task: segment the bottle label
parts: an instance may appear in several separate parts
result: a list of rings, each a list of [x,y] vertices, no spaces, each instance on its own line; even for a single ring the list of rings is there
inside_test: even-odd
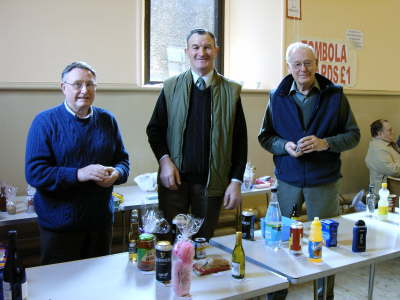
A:
[[[309,254],[309,258],[312,259],[321,259],[322,255],[322,241],[314,242],[316,241],[309,241],[309,248],[308,246]]]
[[[388,206],[379,206],[378,209],[378,215],[388,215]]]
[[[136,242],[135,240],[131,240],[129,243],[128,247],[129,259],[131,261],[135,261],[136,259],[137,253]]]
[[[266,224],[265,231],[265,239],[268,241],[274,242],[282,240],[281,239],[281,225],[276,225]]]
[[[232,260],[231,267],[232,275],[235,276],[240,276],[240,263],[234,262]]]

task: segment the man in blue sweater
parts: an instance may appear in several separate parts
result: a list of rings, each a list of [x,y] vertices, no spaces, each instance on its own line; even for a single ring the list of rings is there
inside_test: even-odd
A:
[[[61,88],[66,98],[62,104],[38,114],[32,123],[27,139],[25,169],[27,182],[37,189],[34,200],[39,223],[42,264],[55,263],[109,254],[111,248],[113,213],[112,191],[113,185],[126,182],[129,172],[129,158],[124,146],[117,123],[113,115],[105,110],[92,106],[96,92],[96,74],[93,68],[84,62],[74,62],[65,68],[61,76]]]
[[[276,90],[271,92],[270,97],[262,127],[258,138],[261,146],[274,155],[275,173],[278,180],[278,194],[282,215],[289,217],[294,206],[301,207],[302,202],[306,202],[308,219],[312,221],[314,217],[327,218],[338,216],[339,210],[338,195],[341,163],[340,158],[340,152],[354,148],[360,141],[360,132],[347,99],[341,87],[334,84],[328,79],[317,73],[318,67],[318,61],[314,50],[311,46],[301,43],[294,43],[289,46],[286,53],[286,58],[290,74],[283,79]],[[330,276],[328,280],[328,299],[333,299],[333,291],[334,277]]]

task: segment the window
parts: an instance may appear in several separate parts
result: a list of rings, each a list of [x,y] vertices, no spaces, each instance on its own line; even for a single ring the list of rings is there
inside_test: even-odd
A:
[[[217,39],[217,43],[220,48],[220,52],[216,62],[216,67],[219,73],[223,73],[223,27],[224,21],[223,16],[224,0],[145,0],[145,83],[148,84],[160,83],[167,78],[180,73],[189,68],[189,64],[184,51],[186,44],[186,37],[191,30],[197,28],[202,28],[210,31],[214,33]]]

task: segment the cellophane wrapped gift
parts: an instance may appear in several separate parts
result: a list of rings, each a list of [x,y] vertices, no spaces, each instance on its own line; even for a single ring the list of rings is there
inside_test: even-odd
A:
[[[173,248],[172,275],[172,287],[174,292],[177,297],[186,298],[190,298],[191,296],[190,292],[193,260],[195,249],[191,237],[198,232],[204,220],[201,218],[197,218],[191,215],[180,214],[175,217],[173,221],[180,233],[177,238]]]

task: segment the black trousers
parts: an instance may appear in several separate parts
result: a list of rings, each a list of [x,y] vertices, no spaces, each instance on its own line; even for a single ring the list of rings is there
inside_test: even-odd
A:
[[[112,224],[111,224],[102,230],[90,231],[68,232],[54,232],[39,226],[40,236],[41,260],[41,264],[51,264],[100,256],[111,254],[112,230]]]
[[[222,203],[223,197],[208,197],[206,189],[202,184],[194,184],[186,182],[182,182],[177,191],[167,189],[160,184],[159,185],[158,193],[159,199],[159,207],[167,221],[171,224],[174,217],[178,214],[186,214],[190,213],[196,217],[204,218],[204,222],[199,231],[194,237],[204,237],[208,240],[213,236],[214,230],[217,224]],[[168,236],[172,241],[174,238],[173,234]]]

